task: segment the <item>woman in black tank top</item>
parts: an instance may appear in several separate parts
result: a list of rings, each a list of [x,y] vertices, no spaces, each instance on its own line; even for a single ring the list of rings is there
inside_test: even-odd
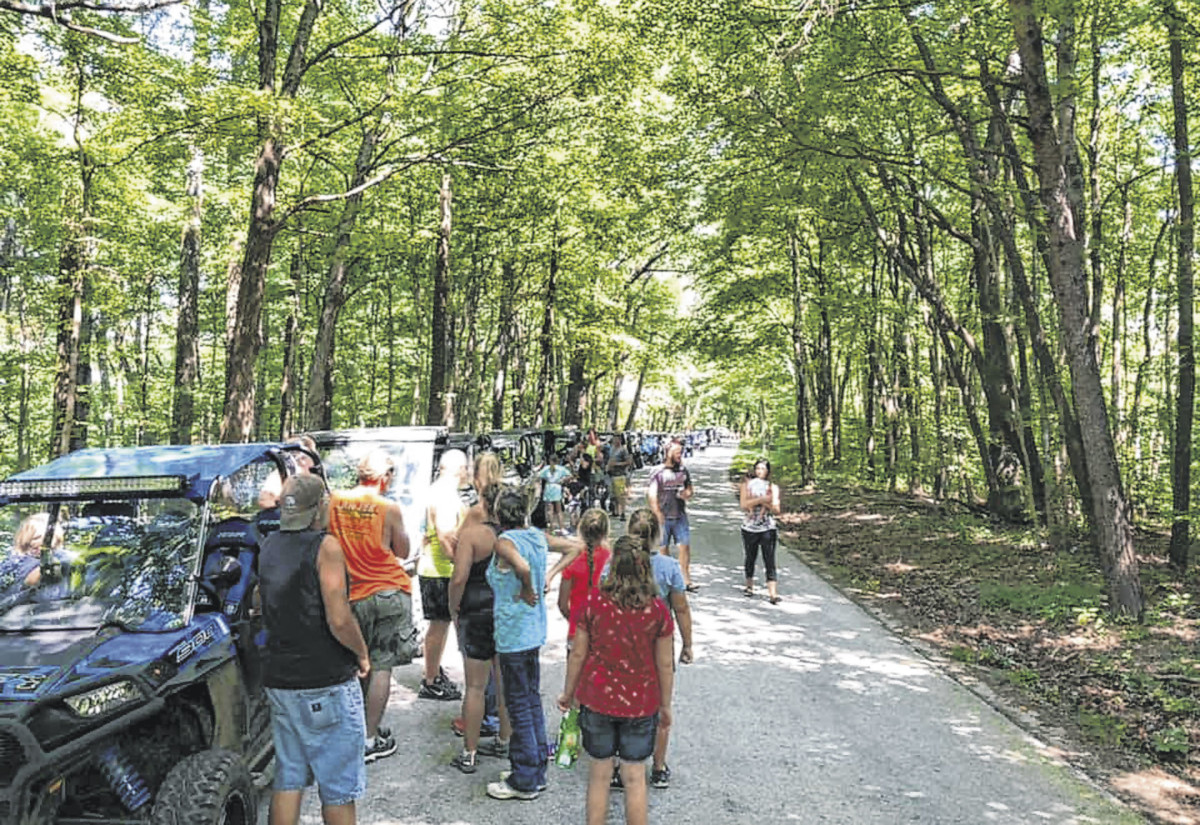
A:
[[[489,673],[496,661],[493,616],[494,595],[486,580],[486,571],[491,561],[498,535],[492,512],[500,488],[500,484],[491,484],[480,490],[479,501],[460,530],[449,591],[451,615],[455,622],[459,647],[463,657],[466,687],[463,702],[464,734],[464,749],[452,763],[467,773],[474,773],[480,726],[484,713],[486,687]],[[500,739],[507,740],[511,729],[502,702],[500,706]]]

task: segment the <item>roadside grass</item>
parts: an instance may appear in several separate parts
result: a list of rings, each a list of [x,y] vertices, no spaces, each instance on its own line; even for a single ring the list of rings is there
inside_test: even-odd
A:
[[[1167,564],[1167,533],[1139,530],[1137,546],[1148,609],[1141,624],[1112,618],[1097,556],[1084,535],[1051,536],[1043,528],[1001,524],[962,504],[873,488],[848,477],[822,478],[817,485],[802,486],[782,443],[770,455],[774,479],[784,490],[783,543],[822,575],[865,606],[885,615],[898,631],[935,650],[989,685],[1005,704],[1037,719],[1047,740],[1058,741],[1062,756],[1100,778],[1107,778],[1112,789],[1161,822],[1200,822],[1200,557],[1181,578]],[[740,478],[760,452],[744,448],[734,458],[730,482]]]

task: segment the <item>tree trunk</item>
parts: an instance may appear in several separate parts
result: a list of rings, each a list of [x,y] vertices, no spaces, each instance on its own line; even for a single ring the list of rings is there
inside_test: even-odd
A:
[[[449,318],[451,213],[452,199],[450,174],[446,173],[442,176],[439,198],[440,219],[437,252],[434,270],[431,323],[430,375],[426,424],[433,426],[452,426],[447,421],[447,416],[452,417],[453,406],[447,403],[449,354],[451,322]]]
[[[549,402],[549,396],[552,391],[550,386],[553,358],[553,330],[560,248],[565,241],[559,239],[557,219],[556,219],[550,259],[541,332],[539,338],[541,363],[538,374],[534,406],[534,427],[541,427],[549,421],[546,408]]]
[[[234,316],[228,330],[225,392],[220,437],[223,442],[250,441],[256,430],[257,387],[256,366],[262,343],[262,308],[273,243],[279,228],[275,211],[284,147],[278,124],[265,115],[258,121],[258,132],[261,143],[256,161],[249,222],[241,264],[230,267],[231,293],[236,284],[236,300],[231,294],[227,303],[234,308]],[[323,7],[323,0],[306,0],[289,47],[289,53],[279,88],[279,96],[289,99],[295,98],[307,68],[306,55],[316,21]],[[258,28],[259,91],[273,96],[276,90],[277,54],[281,41],[279,29],[282,0],[265,0]]]
[[[569,426],[582,426],[583,418],[583,406],[586,401],[586,378],[587,350],[577,343],[572,349],[568,375],[567,392],[564,414],[564,425]]]
[[[1040,200],[1047,217],[1051,248],[1049,277],[1058,308],[1067,359],[1072,379],[1072,390],[1087,462],[1088,478],[1095,507],[1100,559],[1106,576],[1111,610],[1140,619],[1145,605],[1134,546],[1130,507],[1122,487],[1117,459],[1109,427],[1091,323],[1084,268],[1082,230],[1085,217],[1074,157],[1075,132],[1070,118],[1061,118],[1056,132],[1053,101],[1043,53],[1044,35],[1030,0],[1009,0],[1021,61],[1022,78],[1029,111],[1028,128],[1040,185]]]
[[[502,280],[499,317],[499,326],[496,345],[496,370],[493,382],[491,405],[491,419],[492,429],[497,430],[503,429],[504,413],[504,398],[507,387],[510,354],[510,343],[512,320],[512,305],[515,280],[515,268],[511,261],[505,261],[501,267]]]
[[[648,354],[643,357],[638,376],[638,380],[630,408],[629,414],[626,420],[624,430],[631,431],[635,429],[636,418],[639,408],[642,392],[649,367],[649,356]],[[650,345],[650,341],[647,341],[647,349]]]
[[[791,274],[792,307],[793,313],[791,328],[792,367],[794,374],[794,412],[797,436],[797,464],[803,482],[807,484],[815,480],[810,438],[810,421],[808,407],[807,364],[804,335],[804,322],[805,310],[798,241],[793,231],[788,232],[788,251]]]
[[[283,371],[280,390],[280,407],[278,437],[282,440],[294,431],[303,429],[303,424],[297,422],[295,413],[299,370],[299,347],[301,307],[301,292],[304,274],[303,251],[299,249],[293,254],[289,270],[290,282],[288,304],[288,313],[285,330],[283,349]]]
[[[332,409],[336,335],[340,314],[345,304],[348,269],[347,259],[353,232],[362,203],[362,192],[357,192],[344,200],[330,255],[321,307],[312,354],[305,406],[304,422],[307,429],[333,429]],[[349,190],[356,190],[364,183],[373,167],[373,159],[380,134],[367,128],[362,135]],[[444,217],[448,242],[448,205]],[[442,249],[439,245],[439,262]]]
[[[1194,200],[1191,168],[1192,160],[1188,132],[1187,103],[1184,86],[1183,36],[1185,24],[1173,2],[1168,2],[1166,17],[1168,29],[1174,115],[1175,174],[1179,200],[1177,240],[1178,324],[1178,387],[1172,475],[1174,521],[1172,525],[1169,555],[1172,566],[1181,574],[1187,568],[1190,524],[1190,472],[1192,449],[1192,432],[1195,391],[1195,358],[1193,344],[1194,275],[1192,262],[1194,251]]]
[[[204,156],[200,149],[193,147],[192,159],[187,168],[186,196],[192,201],[191,214],[183,232],[178,293],[178,311],[175,346],[175,394],[172,415],[171,442],[177,444],[190,444],[192,440],[196,383],[199,372],[199,297],[201,224],[203,212],[203,172]]]

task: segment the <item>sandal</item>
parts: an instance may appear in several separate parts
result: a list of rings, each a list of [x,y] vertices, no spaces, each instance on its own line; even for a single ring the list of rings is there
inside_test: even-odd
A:
[[[687,592],[694,593],[699,592],[700,586],[693,583],[685,585]]]
[[[753,597],[755,594],[753,589],[749,587],[745,587],[743,591],[744,595],[748,597]]]
[[[782,600],[780,596],[776,595],[769,598],[770,604],[775,605],[779,604]]]

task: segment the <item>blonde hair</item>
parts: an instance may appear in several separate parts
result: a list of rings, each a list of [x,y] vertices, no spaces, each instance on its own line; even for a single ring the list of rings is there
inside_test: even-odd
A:
[[[40,552],[49,523],[49,515],[45,513],[36,513],[26,518],[20,525],[14,536],[13,544],[15,552],[24,555],[36,555]],[[51,543],[51,548],[58,548],[62,546],[64,537],[60,524],[56,526],[55,534]]]
[[[502,464],[498,456],[491,452],[486,452],[476,456],[474,470],[475,485],[479,491],[492,484],[498,484],[502,481],[503,473]]]
[[[622,609],[643,609],[659,595],[649,556],[638,539],[627,534],[618,539],[614,546],[608,574],[599,589]]]
[[[640,508],[633,511],[628,519],[627,534],[641,541],[644,549],[648,553],[653,553],[660,534],[660,527],[657,516],[648,508]]]

